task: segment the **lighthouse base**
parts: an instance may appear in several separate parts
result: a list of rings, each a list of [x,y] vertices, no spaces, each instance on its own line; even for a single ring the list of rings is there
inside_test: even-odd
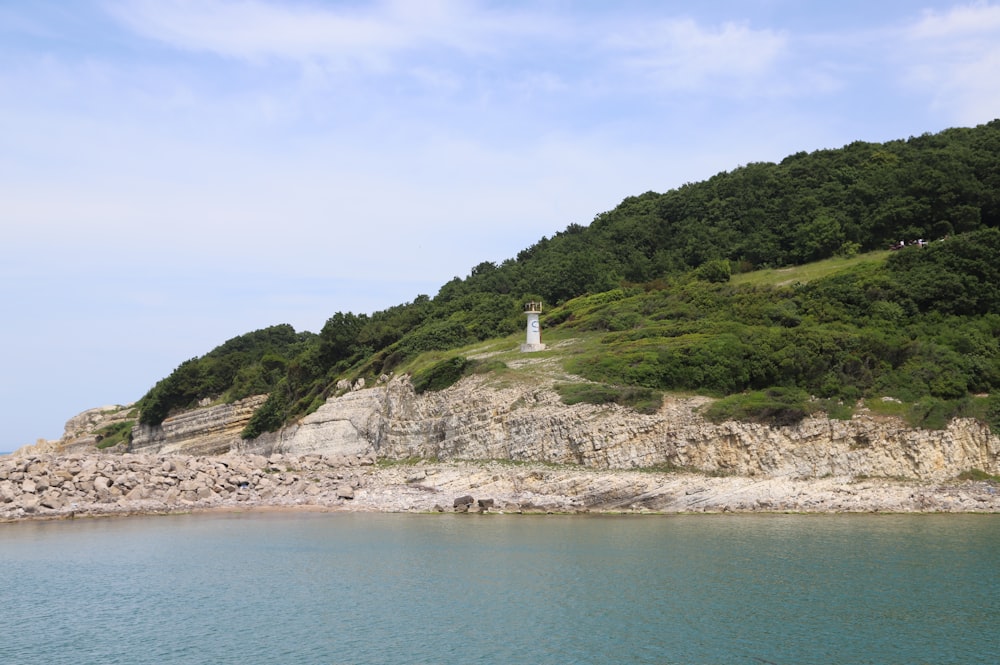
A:
[[[546,345],[541,343],[524,343],[520,345],[520,350],[522,353],[527,352],[534,352],[541,351],[546,349]]]

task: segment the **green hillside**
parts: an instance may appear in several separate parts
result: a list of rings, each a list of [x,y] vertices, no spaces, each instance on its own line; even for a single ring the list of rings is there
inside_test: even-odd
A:
[[[684,391],[719,397],[713,415],[786,422],[817,409],[845,416],[859,399],[889,397],[897,401],[869,400],[925,426],[939,426],[955,414],[994,419],[993,387],[1000,381],[1000,277],[992,263],[1000,250],[1000,120],[988,124],[880,144],[856,142],[840,149],[794,154],[778,164],[756,163],[660,194],[648,192],[597,216],[589,226],[572,225],[499,264],[485,262],[443,285],[438,293],[371,314],[335,313],[318,334],[297,333],[286,324],[246,334],[178,367],[140,399],[140,422],[154,424],[204,398],[228,402],[257,392],[270,394],[244,434],[250,438],[319,407],[342,378],[375,377],[391,371],[411,371],[418,389],[437,389],[472,371],[497,371],[502,359],[487,365],[468,357],[463,349],[486,340],[518,336],[523,326],[522,304],[529,300],[544,300],[546,341],[571,337],[579,341],[558,354],[567,371],[595,381],[591,388],[565,387],[564,400],[617,401],[645,410],[656,404],[661,391]],[[890,252],[890,246],[919,239],[928,243]]]

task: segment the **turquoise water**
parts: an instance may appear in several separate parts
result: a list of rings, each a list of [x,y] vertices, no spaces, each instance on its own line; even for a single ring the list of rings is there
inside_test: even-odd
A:
[[[846,663],[1000,663],[1000,516],[713,516],[667,517],[284,514],[199,515],[0,525],[0,663],[97,665],[161,663],[222,664],[284,663],[369,664],[761,663],[783,665]]]

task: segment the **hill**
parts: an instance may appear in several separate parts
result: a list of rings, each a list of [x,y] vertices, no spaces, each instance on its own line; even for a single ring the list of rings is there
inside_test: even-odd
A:
[[[548,303],[542,323],[550,340],[570,335],[587,342],[560,358],[568,371],[593,381],[592,388],[564,387],[564,400],[617,401],[642,410],[656,404],[662,391],[684,391],[722,398],[713,409],[714,417],[791,422],[819,408],[845,417],[859,400],[878,397],[920,426],[935,427],[960,414],[995,420],[1000,408],[991,394],[1000,377],[1000,280],[993,262],[1000,245],[1000,120],[882,144],[856,142],[839,149],[793,154],[778,164],[756,163],[663,193],[630,197],[586,226],[574,224],[499,264],[484,262],[442,286],[438,293],[371,314],[335,312],[317,335],[278,325],[237,337],[199,358],[188,360],[152,388],[138,403],[140,423],[154,426],[172,413],[206,402],[232,402],[254,394],[269,394],[243,432],[251,439],[315,410],[338,392],[337,383],[407,371],[420,391],[440,389],[467,373],[499,368],[487,360],[470,360],[459,349],[477,342],[517,334],[523,323],[521,304],[530,299]],[[887,252],[901,240],[930,242]]]

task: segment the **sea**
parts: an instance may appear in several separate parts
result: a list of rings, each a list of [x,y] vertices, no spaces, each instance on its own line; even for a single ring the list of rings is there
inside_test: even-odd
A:
[[[492,515],[406,515],[343,513],[259,512],[0,523],[0,663],[21,665],[252,664],[720,664],[775,665],[1000,663],[1000,515],[700,515],[696,516]]]

